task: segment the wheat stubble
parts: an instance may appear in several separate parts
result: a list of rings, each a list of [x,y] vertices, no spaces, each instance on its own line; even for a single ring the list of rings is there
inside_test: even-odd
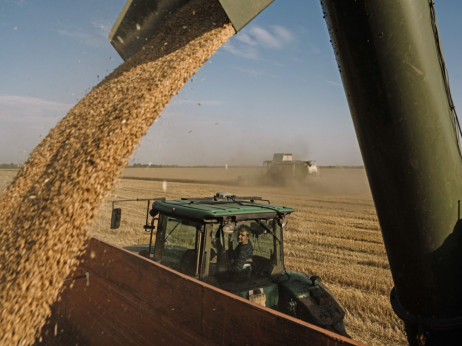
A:
[[[139,141],[171,98],[197,70],[234,32],[218,2],[210,0],[194,0],[180,11],[177,15],[147,47],[117,69],[80,101],[34,150],[25,165],[6,192],[0,198],[0,272],[0,344],[32,344],[50,313],[50,306],[57,298],[64,281],[78,261],[77,256],[83,251],[82,247],[89,235],[87,224],[95,215],[98,207],[108,192],[112,189],[116,179]]]

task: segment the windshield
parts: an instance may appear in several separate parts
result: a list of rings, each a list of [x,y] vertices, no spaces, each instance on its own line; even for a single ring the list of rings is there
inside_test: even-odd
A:
[[[181,247],[187,249],[194,249],[196,241],[195,237],[196,235],[196,225],[187,224],[182,220],[172,218],[168,218],[165,234],[165,243],[166,247]]]
[[[219,279],[226,278],[226,274],[234,273],[248,270],[252,270],[252,275],[259,276],[269,276],[277,265],[282,265],[280,253],[281,249],[281,228],[277,222],[273,219],[267,220],[252,220],[236,223],[234,226],[234,232],[230,234],[224,233],[222,224],[213,224],[212,233],[212,246],[213,252],[217,255],[211,256],[210,263],[209,276],[214,276]],[[246,248],[245,253],[248,258],[237,258],[242,252],[242,248]],[[238,237],[244,228],[249,237]]]
[[[166,226],[162,233],[158,242],[159,246],[160,247],[155,250],[163,252],[160,258],[160,263],[189,275],[196,275],[196,264],[197,235],[200,230],[200,224],[197,224],[188,222],[174,218],[168,217],[166,221]]]

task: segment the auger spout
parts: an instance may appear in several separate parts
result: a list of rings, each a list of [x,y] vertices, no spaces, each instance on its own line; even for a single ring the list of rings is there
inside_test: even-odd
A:
[[[174,13],[191,0],[128,0],[118,17],[109,34],[109,40],[121,57],[126,60],[138,51],[159,32],[159,29],[168,19]],[[235,30],[238,32],[263,10],[275,0],[216,0],[219,1]]]

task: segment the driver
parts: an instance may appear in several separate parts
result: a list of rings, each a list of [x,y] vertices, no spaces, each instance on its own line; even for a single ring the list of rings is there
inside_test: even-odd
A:
[[[240,272],[244,270],[244,264],[250,259],[252,259],[253,253],[253,247],[250,238],[251,231],[249,226],[245,225],[241,225],[238,229],[238,241],[239,243],[237,247],[229,254],[229,258],[233,261],[232,266],[232,270],[235,272]]]

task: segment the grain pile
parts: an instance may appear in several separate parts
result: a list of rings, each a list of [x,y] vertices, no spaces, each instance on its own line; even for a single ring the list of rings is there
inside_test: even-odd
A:
[[[0,316],[1,344],[32,344],[50,313],[50,305],[56,300],[65,279],[77,262],[77,258],[89,234],[86,226],[95,215],[99,205],[113,186],[116,179],[139,141],[168,102],[195,72],[234,32],[218,2],[214,0],[194,0],[180,11],[152,42],[131,59],[122,65],[83,98],[34,150],[25,165],[9,188],[0,198],[0,303],[1,309]]]

